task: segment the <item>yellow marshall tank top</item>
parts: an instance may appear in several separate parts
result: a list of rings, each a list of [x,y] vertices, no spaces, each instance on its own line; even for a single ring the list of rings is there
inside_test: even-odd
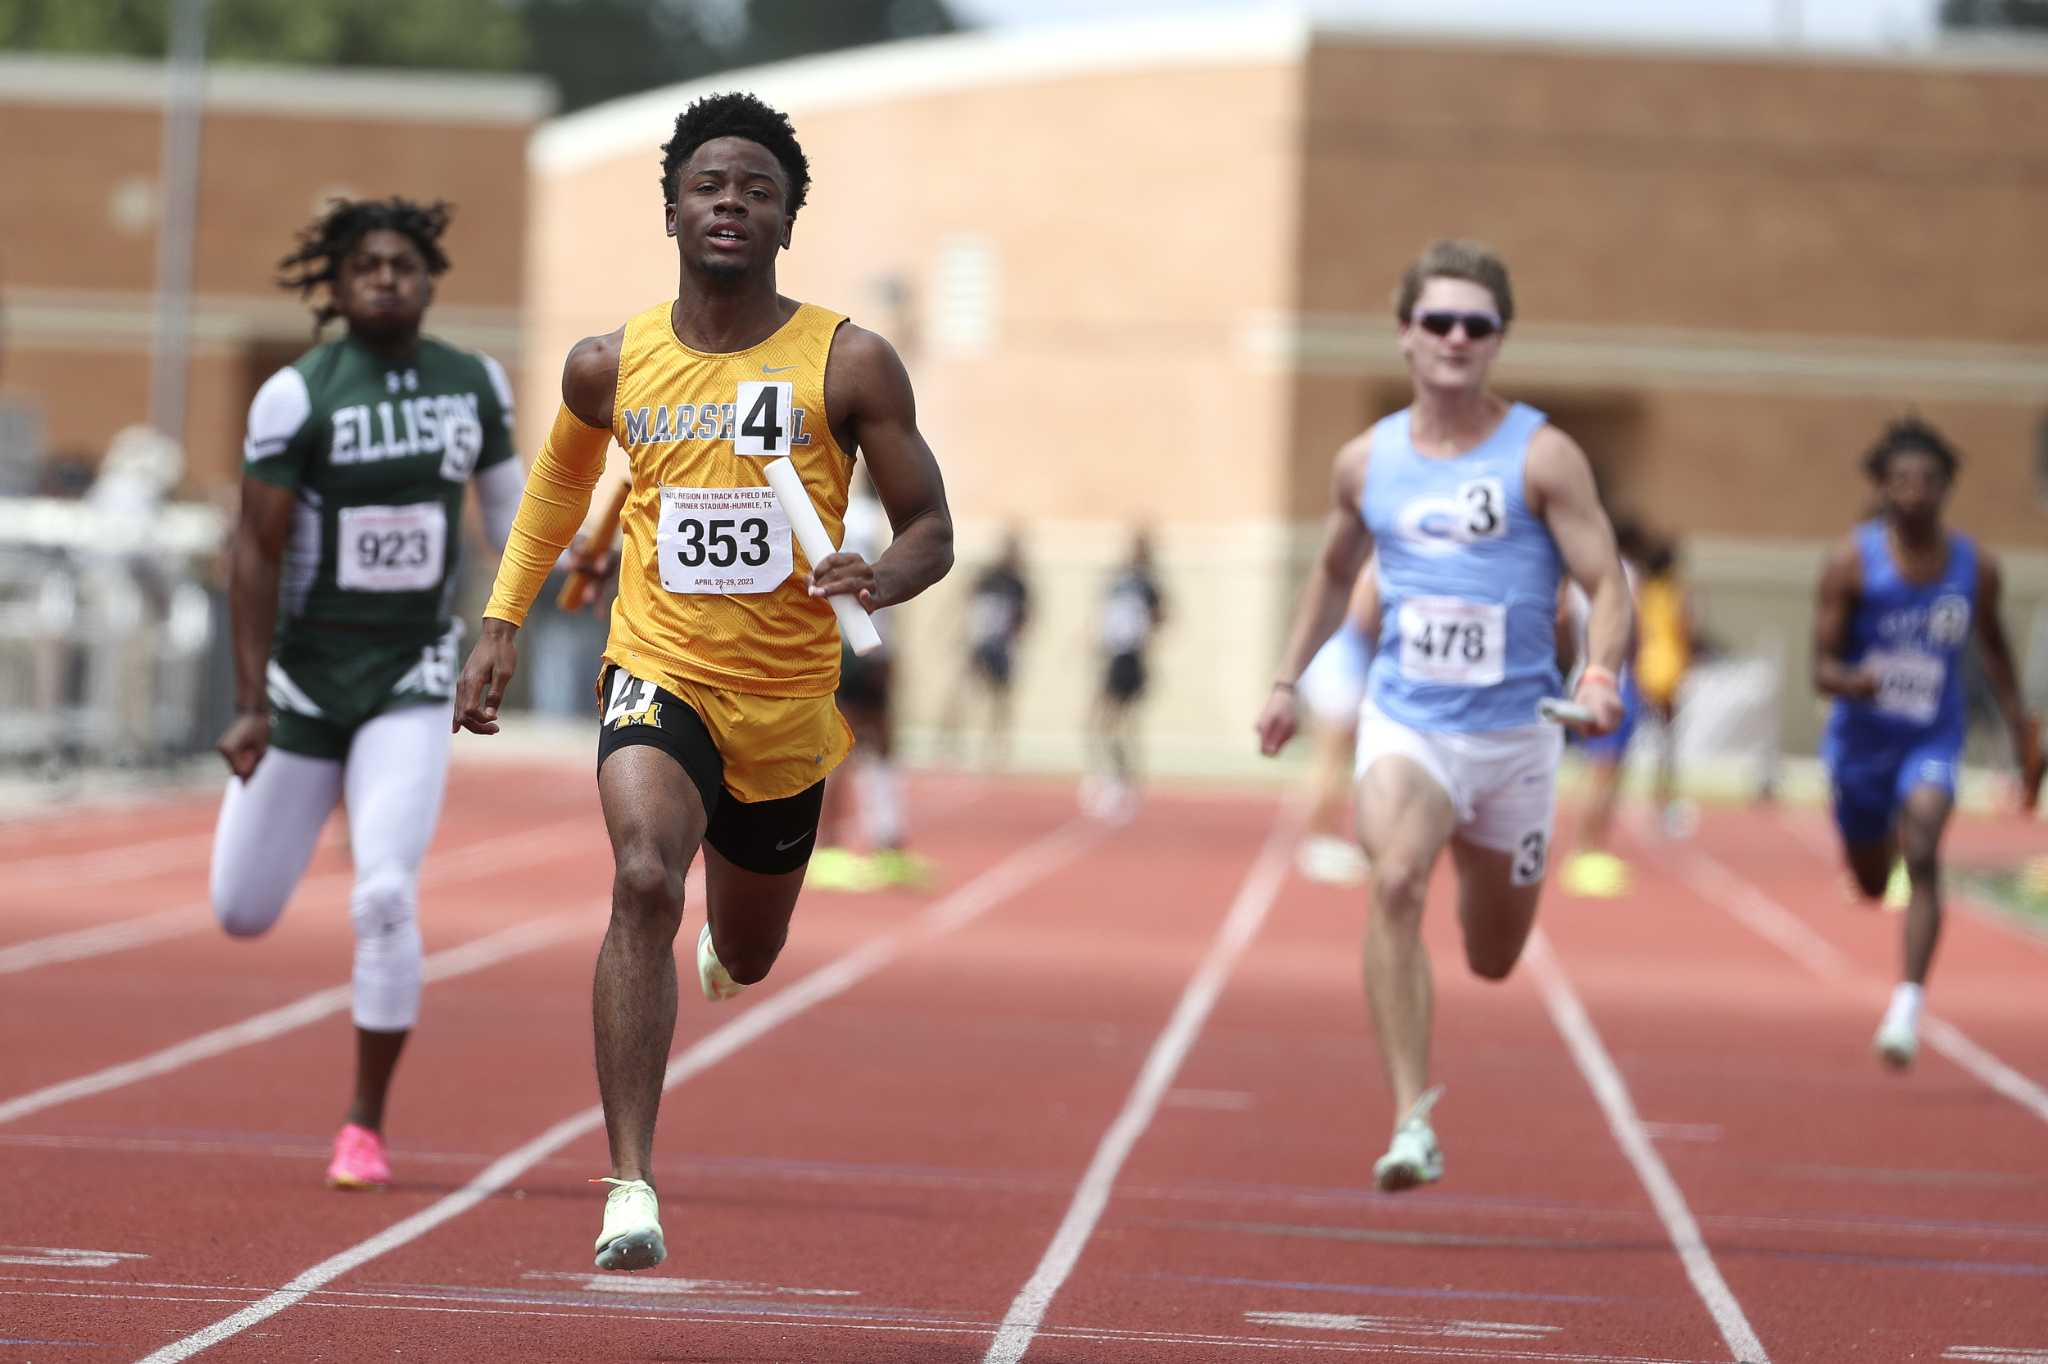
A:
[[[825,413],[824,386],[828,357],[843,316],[806,303],[772,335],[747,350],[721,354],[694,351],[675,337],[666,300],[630,319],[624,332],[611,433],[630,459],[632,489],[621,513],[623,542],[619,584],[605,657],[636,675],[660,682],[680,678],[746,694],[797,698],[830,694],[838,683],[840,644],[836,620],[827,602],[807,595],[809,564],[767,482],[763,467],[778,454],[791,457],[835,545],[841,540],[852,460],[836,443]]]

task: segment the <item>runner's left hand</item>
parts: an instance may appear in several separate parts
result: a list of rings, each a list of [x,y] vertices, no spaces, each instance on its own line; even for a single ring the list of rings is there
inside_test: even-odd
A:
[[[813,566],[809,581],[810,596],[819,597],[851,593],[856,595],[862,608],[871,612],[877,608],[875,600],[878,584],[875,568],[859,554],[838,551]]]
[[[1624,717],[1624,707],[1617,689],[1601,676],[1582,676],[1572,700],[1593,712],[1594,723],[1569,726],[1575,732],[1588,737],[1597,737],[1611,733],[1618,728]]]
[[[2037,808],[2043,783],[2044,774],[2048,774],[2048,757],[2044,757],[2041,741],[2041,720],[2039,715],[2029,715],[2023,721],[2018,739],[2021,801],[2023,810],[2031,812]]]

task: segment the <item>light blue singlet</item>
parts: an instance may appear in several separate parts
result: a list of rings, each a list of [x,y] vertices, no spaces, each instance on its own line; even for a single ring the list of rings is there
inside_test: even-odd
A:
[[[1562,688],[1556,660],[1555,611],[1563,564],[1555,542],[1524,497],[1524,468],[1531,439],[1548,419],[1533,407],[1516,403],[1485,442],[1453,458],[1419,455],[1411,440],[1411,410],[1396,412],[1373,427],[1361,513],[1377,545],[1383,614],[1379,646],[1369,674],[1369,695],[1381,712],[1414,730],[1470,732],[1536,725],[1536,702]]]

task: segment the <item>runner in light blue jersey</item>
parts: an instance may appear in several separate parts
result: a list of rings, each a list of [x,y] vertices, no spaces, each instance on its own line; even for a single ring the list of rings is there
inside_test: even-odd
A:
[[[1514,310],[1508,272],[1496,256],[1467,242],[1438,242],[1405,272],[1396,300],[1400,344],[1412,378],[1414,403],[1346,444],[1336,459],[1322,552],[1304,588],[1274,686],[1256,724],[1263,753],[1276,754],[1296,729],[1295,682],[1340,619],[1362,564],[1377,549],[1382,621],[1357,739],[1357,824],[1372,868],[1365,968],[1367,997],[1394,1100],[1394,1136],[1373,1172],[1381,1190],[1406,1189],[1441,1177],[1443,1160],[1427,1116],[1439,1092],[1428,1088],[1432,989],[1420,922],[1431,869],[1448,846],[1457,872],[1466,959],[1474,973],[1492,980],[1508,975],[1529,938],[1546,868],[1561,732],[1538,721],[1537,703],[1560,692],[1555,609],[1566,573],[1589,595],[1588,657],[1575,698],[1592,716],[1587,732],[1606,733],[1622,719],[1616,683],[1631,632],[1631,606],[1613,536],[1583,451],[1537,410],[1493,395],[1487,381]]]
[[[1968,537],[1945,528],[1941,514],[1958,463],[1953,449],[1931,426],[1912,418],[1890,426],[1865,461],[1879,494],[1882,515],[1861,525],[1831,553],[1821,581],[1815,615],[1814,685],[1835,700],[1821,745],[1845,855],[1860,891],[1873,899],[1884,894],[1895,860],[1902,854],[1910,888],[1904,931],[1903,973],[1873,1041],[1880,1058],[1897,1070],[1910,1065],[1917,1051],[1919,1009],[1941,926],[1939,846],[1951,809],[1965,730],[1961,661],[1973,632],[1980,645],[1985,675],[2014,741],[2024,803],[2032,809],[2043,777],[2037,722],[2023,712],[2015,670],[1998,612],[2001,583],[1997,560]]]

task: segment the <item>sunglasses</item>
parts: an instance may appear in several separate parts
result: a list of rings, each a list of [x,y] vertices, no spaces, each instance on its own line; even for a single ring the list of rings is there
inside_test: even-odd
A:
[[[1497,315],[1481,312],[1427,311],[1416,314],[1415,322],[1435,337],[1447,337],[1461,325],[1467,338],[1473,341],[1483,341],[1502,330],[1503,322]]]

